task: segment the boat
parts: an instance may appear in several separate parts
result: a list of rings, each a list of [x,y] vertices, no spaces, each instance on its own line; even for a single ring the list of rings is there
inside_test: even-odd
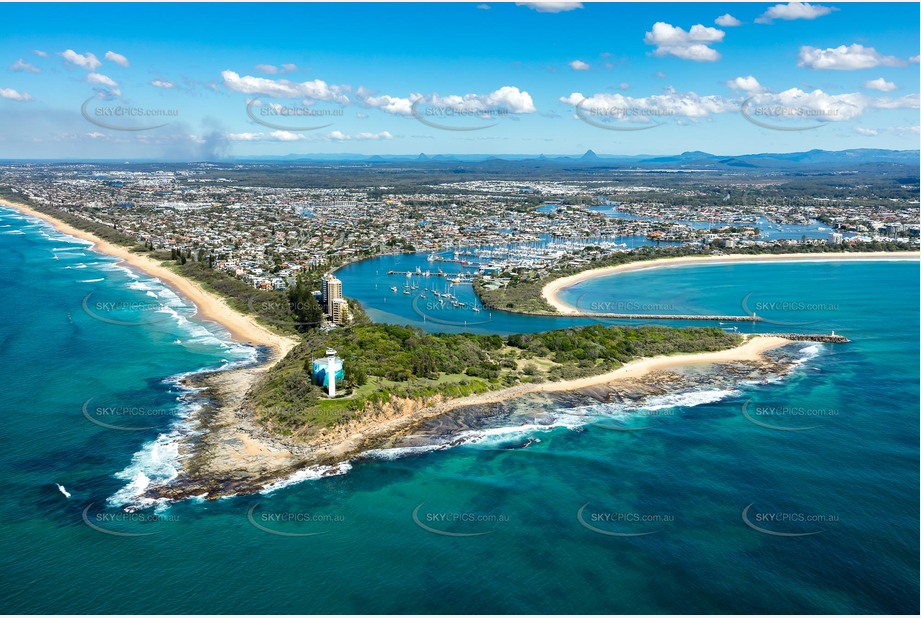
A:
[[[391,288],[390,288],[393,292],[397,292],[397,287],[395,286],[391,286]]]

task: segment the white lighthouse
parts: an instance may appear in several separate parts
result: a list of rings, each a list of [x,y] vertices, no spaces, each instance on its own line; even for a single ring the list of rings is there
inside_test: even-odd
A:
[[[326,350],[326,357],[315,359],[312,364],[313,372],[313,380],[316,385],[326,388],[327,392],[330,397],[335,397],[336,393],[336,379],[344,379],[343,360],[337,356],[336,350],[330,348]]]
[[[335,362],[339,359],[336,358],[336,349],[328,348],[326,352],[329,371],[328,372],[329,379],[328,380],[328,393],[330,397],[335,397],[336,393],[336,371],[333,367]],[[341,367],[341,360],[339,364]]]

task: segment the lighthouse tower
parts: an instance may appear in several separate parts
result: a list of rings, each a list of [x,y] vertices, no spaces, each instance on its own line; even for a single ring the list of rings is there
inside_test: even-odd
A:
[[[314,359],[312,365],[313,383],[324,388],[330,397],[335,397],[336,393],[336,381],[344,379],[343,360],[337,356],[336,350],[330,348],[326,350],[326,356],[321,358]]]
[[[337,364],[336,349],[328,348],[326,352],[328,367],[328,393],[330,397],[336,397],[336,373],[337,365],[342,365],[340,360]]]

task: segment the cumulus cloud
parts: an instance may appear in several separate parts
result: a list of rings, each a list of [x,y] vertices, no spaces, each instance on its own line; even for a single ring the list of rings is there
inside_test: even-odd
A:
[[[93,72],[87,75],[86,80],[89,83],[104,86],[111,88],[117,87],[119,85],[113,79],[105,75]]]
[[[155,87],[165,89],[170,89],[174,88],[174,83],[169,81],[161,80],[154,80],[149,83]]]
[[[281,98],[304,98],[315,101],[326,101],[346,104],[350,101],[343,91],[347,89],[341,86],[331,85],[319,79],[300,83],[282,79],[275,80],[267,78],[248,76],[242,76],[230,70],[226,70],[221,73],[224,86],[233,91],[248,94],[266,95]]]
[[[103,64],[95,55],[89,52],[85,54],[79,54],[69,48],[59,54],[61,56],[67,61],[75,65],[88,70],[94,70]]]
[[[568,63],[571,69],[578,71],[586,71],[590,69],[590,65],[580,60],[576,59]]]
[[[10,66],[10,70],[17,72],[21,72],[40,73],[40,69],[26,62],[21,58],[14,63]]]
[[[879,134],[879,130],[867,128],[862,127],[854,127],[854,132],[864,136],[876,136]]]
[[[842,121],[854,119],[863,114],[872,101],[858,93],[830,94],[818,89],[808,92],[796,88],[792,88],[778,93],[762,93],[749,99],[749,109],[759,108],[776,111],[766,115],[783,119],[800,118],[823,121]]]
[[[517,2],[517,6],[523,6],[538,12],[547,13],[556,13],[569,11],[583,8],[582,2],[550,1],[533,1],[531,2]]]
[[[726,85],[733,90],[738,90],[750,93],[760,92],[762,88],[760,84],[755,77],[750,75],[746,77],[737,77],[726,82]]]
[[[362,104],[368,107],[379,109],[389,114],[409,116],[412,112],[412,106],[415,101],[424,99],[423,95],[417,93],[411,94],[407,97],[397,97],[389,95],[373,95],[361,87],[357,93],[358,97]]]
[[[718,29],[697,24],[688,31],[664,22],[656,22],[651,31],[645,33],[644,43],[657,47],[652,53],[657,56],[671,55],[683,59],[702,62],[715,61],[721,57],[719,53],[708,45],[720,42],[724,39],[725,32]]]
[[[714,95],[702,96],[692,92],[682,93],[669,89],[665,94],[646,97],[632,97],[617,93],[601,93],[587,97],[575,91],[568,96],[559,98],[561,102],[576,106],[596,116],[614,120],[630,120],[638,122],[648,122],[652,120],[661,120],[668,117],[699,119],[715,114],[737,111],[739,105],[731,100]]]
[[[105,59],[115,63],[123,67],[129,67],[130,65],[129,61],[124,55],[111,51],[107,51],[104,57]]]
[[[740,26],[742,22],[728,13],[720,16],[715,19],[715,23],[720,26],[727,27],[735,27]]]
[[[877,79],[867,81],[864,83],[864,87],[885,92],[890,92],[898,88],[895,83],[888,81],[881,77]]]
[[[759,17],[755,19],[755,23],[770,24],[774,19],[789,20],[793,20],[802,19],[811,20],[828,14],[836,10],[836,8],[813,4],[798,2],[790,2],[786,4],[778,4],[771,7],[763,14]]]
[[[412,114],[412,106],[416,103],[461,110],[467,113],[488,112],[501,109],[510,114],[524,114],[535,113],[537,110],[529,93],[512,86],[504,86],[488,94],[473,94],[440,96],[436,94],[426,96],[418,93],[410,94],[407,98],[387,95],[374,96],[364,89],[360,89],[357,93],[360,100],[365,106],[380,109],[388,113],[407,116]]]
[[[878,66],[900,66],[906,64],[902,60],[893,56],[884,56],[871,47],[865,47],[856,43],[849,46],[841,45],[835,48],[820,49],[809,46],[800,47],[798,66],[816,69],[843,70],[854,70],[870,68]]]
[[[32,100],[32,96],[25,92],[21,92],[14,89],[0,88],[0,98],[15,101],[23,102]]]
[[[742,112],[751,117],[763,117],[766,122],[781,123],[788,121],[804,120],[832,122],[853,120],[874,109],[918,109],[921,105],[921,97],[917,94],[906,95],[898,98],[870,97],[858,92],[835,94],[827,93],[819,89],[808,91],[792,88],[779,92],[767,92],[752,76],[736,78],[727,83],[743,93],[741,97],[729,98],[713,95],[699,95],[693,92],[684,93],[669,89],[663,94],[645,97],[632,97],[621,94],[601,93],[587,97],[577,92],[561,98],[561,102],[578,107],[583,113],[609,121],[645,123],[662,122],[669,118],[696,120],[723,113]]]

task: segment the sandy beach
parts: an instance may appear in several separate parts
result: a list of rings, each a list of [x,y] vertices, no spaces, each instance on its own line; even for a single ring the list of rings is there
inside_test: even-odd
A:
[[[565,303],[559,297],[560,292],[584,281],[615,274],[649,269],[677,267],[700,264],[721,264],[771,262],[814,262],[837,261],[902,261],[911,260],[918,261],[921,253],[907,251],[891,252],[816,254],[807,253],[748,255],[737,254],[722,256],[691,256],[672,258],[663,258],[589,270],[551,281],[542,288],[542,297],[561,314],[580,313],[579,309]]]
[[[297,343],[297,339],[274,333],[251,318],[233,309],[220,297],[204,289],[197,283],[179,275],[160,263],[144,255],[133,253],[126,248],[106,241],[92,234],[74,227],[25,205],[8,200],[0,200],[0,204],[14,209],[24,214],[48,222],[61,232],[93,243],[93,250],[118,258],[124,263],[148,275],[155,277],[195,305],[199,318],[218,323],[228,331],[236,342],[273,348],[272,360],[277,360],[285,356]]]

